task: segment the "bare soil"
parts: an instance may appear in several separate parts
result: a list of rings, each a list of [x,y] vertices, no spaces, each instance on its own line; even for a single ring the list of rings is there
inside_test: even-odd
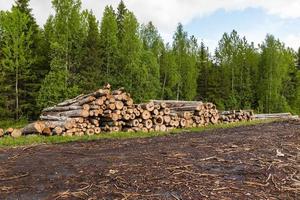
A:
[[[265,124],[202,132],[160,137],[141,139],[113,140],[102,140],[91,142],[82,142],[54,145],[43,145],[24,147],[0,149],[0,199],[19,199],[23,200],[42,199],[140,199],[169,199],[173,200],[188,199],[300,199],[300,121],[284,121]]]

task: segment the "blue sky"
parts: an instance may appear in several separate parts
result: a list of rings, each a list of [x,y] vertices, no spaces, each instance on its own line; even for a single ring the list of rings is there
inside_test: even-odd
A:
[[[207,43],[210,47],[214,49],[222,36],[224,32],[230,33],[233,29],[238,31],[241,36],[246,36],[247,40],[251,42],[253,41],[257,44],[264,40],[267,33],[272,34],[276,37],[284,41],[288,47],[290,46],[296,49],[300,47],[300,18],[283,19],[276,15],[266,13],[263,9],[259,8],[248,8],[244,10],[230,11],[226,11],[223,9],[218,10],[211,14],[204,17],[194,19],[185,25],[185,29],[189,34],[194,35],[201,40]]]
[[[181,22],[184,26],[189,35],[195,35],[199,41],[203,40],[208,45],[212,51],[216,46],[221,37],[224,32],[230,32],[234,29],[242,36],[246,36],[248,41],[252,41],[257,44],[263,41],[267,33],[273,34],[287,45],[295,49],[300,48],[300,0],[123,0],[130,10],[134,12],[140,22],[145,23],[152,21],[157,26],[162,37],[168,42],[172,41],[172,36],[178,23]],[[30,5],[33,9],[33,13],[41,26],[44,24],[49,14],[54,14],[51,5],[51,0],[31,0]],[[112,5],[116,8],[119,0],[82,0],[82,8],[92,10],[100,21],[105,5]],[[8,10],[15,0],[0,0],[0,10]]]

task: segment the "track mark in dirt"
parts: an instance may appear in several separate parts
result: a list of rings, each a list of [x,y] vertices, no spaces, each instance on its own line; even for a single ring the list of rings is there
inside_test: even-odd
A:
[[[91,142],[84,142],[55,145],[42,145],[22,148],[0,149],[0,195],[1,199],[80,199],[223,199],[298,199],[300,194],[300,121],[285,121],[259,125],[226,129],[222,129],[200,133],[192,133],[152,138],[120,140],[102,140]]]

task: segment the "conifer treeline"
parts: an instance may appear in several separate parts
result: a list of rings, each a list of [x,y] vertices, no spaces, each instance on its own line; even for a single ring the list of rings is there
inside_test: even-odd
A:
[[[43,28],[38,26],[29,6],[29,0],[16,0],[15,4],[10,11],[0,11],[0,58],[1,62],[0,87],[0,119],[19,118],[35,119],[42,107],[52,105],[64,99],[94,90],[109,82],[115,87],[124,87],[132,94],[136,101],[142,101],[150,99],[168,99],[201,100],[215,102],[220,109],[254,109],[260,112],[278,112],[291,111],[300,114],[300,53],[285,47],[283,43],[276,39],[268,34],[258,49],[235,31],[223,35],[213,55],[209,51],[203,42],[199,43],[194,36],[190,36],[184,31],[183,26],[179,24],[174,34],[172,44],[165,44],[154,25],[150,22],[144,25],[139,24],[134,14],[126,8],[122,0],[116,10],[110,5],[105,8],[101,22],[97,21],[95,16],[91,11],[81,10],[81,0],[51,0],[56,14],[49,17]]]

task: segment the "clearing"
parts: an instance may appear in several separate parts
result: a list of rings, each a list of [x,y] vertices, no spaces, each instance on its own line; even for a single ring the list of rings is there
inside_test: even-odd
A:
[[[25,200],[40,199],[151,199],[298,199],[300,194],[300,121],[281,121],[271,123],[225,129],[212,130],[199,133],[192,133],[146,138],[117,140],[107,139],[89,142],[76,142],[64,144],[32,146],[0,149],[0,199],[20,199]]]

